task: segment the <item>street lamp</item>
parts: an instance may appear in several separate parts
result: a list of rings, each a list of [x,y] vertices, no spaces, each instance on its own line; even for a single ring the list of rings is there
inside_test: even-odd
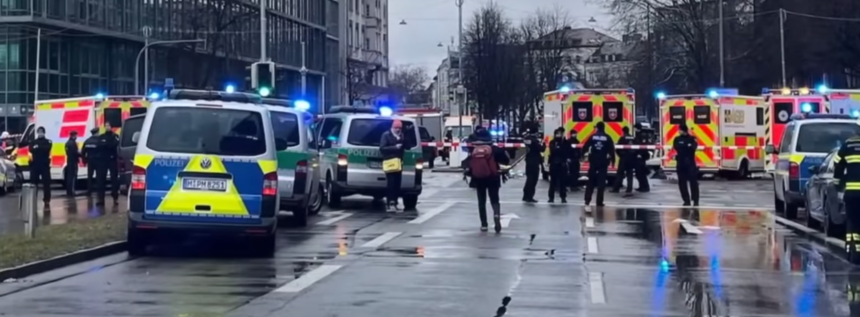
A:
[[[179,44],[184,43],[204,43],[207,41],[204,39],[190,39],[186,40],[174,40],[156,41],[145,44],[143,48],[139,52],[136,59],[135,66],[135,95],[139,95],[139,73],[140,59],[143,54],[149,47],[157,45]],[[147,59],[145,62],[146,63],[150,62]]]
[[[443,47],[443,45],[440,41],[437,46],[438,47]]]

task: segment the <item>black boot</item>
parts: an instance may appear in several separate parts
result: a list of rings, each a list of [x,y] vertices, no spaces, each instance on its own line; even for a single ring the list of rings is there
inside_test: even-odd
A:
[[[500,205],[498,204],[492,204],[492,208],[494,213],[494,228],[496,233],[500,233],[502,228],[500,220]]]
[[[480,205],[480,203],[478,207],[479,212],[479,216],[481,224],[481,231],[485,233],[488,229],[488,224],[486,210],[486,205]]]

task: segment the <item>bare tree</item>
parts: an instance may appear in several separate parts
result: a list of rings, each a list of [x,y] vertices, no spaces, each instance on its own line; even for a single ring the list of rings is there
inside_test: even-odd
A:
[[[411,94],[421,92],[426,89],[426,84],[429,80],[429,76],[424,68],[410,65],[397,65],[389,72],[388,79],[388,85],[392,93],[396,95],[398,100],[403,100]]]
[[[563,42],[565,34],[564,30],[573,23],[567,11],[557,5],[551,9],[538,9],[535,14],[525,19],[520,25],[519,30],[527,47],[525,54],[525,63],[524,82],[526,86],[525,92],[527,96],[520,112],[520,123],[528,113],[533,120],[538,114],[543,112],[542,105],[543,93],[556,89],[558,75],[564,65],[564,54],[567,47],[555,44]]]

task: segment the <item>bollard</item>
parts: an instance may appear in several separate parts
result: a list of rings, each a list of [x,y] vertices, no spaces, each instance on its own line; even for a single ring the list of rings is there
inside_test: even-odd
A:
[[[35,230],[38,222],[37,218],[38,202],[38,190],[35,185],[27,183],[28,184],[23,184],[19,200],[19,207],[21,212],[25,218],[25,233],[29,238],[33,238],[35,235]]]

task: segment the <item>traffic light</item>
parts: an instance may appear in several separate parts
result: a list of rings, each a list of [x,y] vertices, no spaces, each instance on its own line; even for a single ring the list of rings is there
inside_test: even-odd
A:
[[[275,83],[275,64],[272,62],[259,62],[252,64],[251,84],[253,89],[256,89],[259,94],[265,97],[269,95],[273,91]]]

